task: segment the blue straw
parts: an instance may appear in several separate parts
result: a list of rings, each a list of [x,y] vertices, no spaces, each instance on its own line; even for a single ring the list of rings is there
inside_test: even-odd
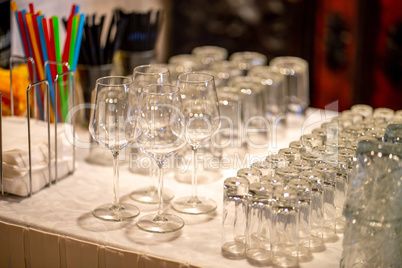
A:
[[[75,72],[78,62],[82,37],[84,25],[85,16],[84,14],[80,14],[79,24],[78,26],[76,42],[74,54],[73,65],[71,69],[74,73]]]
[[[44,62],[48,61],[48,56],[45,38],[43,26],[42,21],[43,15],[41,15],[37,17],[37,18],[39,33],[42,47],[43,57]],[[52,106],[53,106],[53,110],[58,108],[55,106],[54,97],[54,92],[53,83],[51,75],[50,66],[48,63],[46,66],[46,71],[45,69],[46,76],[49,82],[49,88]],[[57,120],[55,117],[55,122],[57,122]]]

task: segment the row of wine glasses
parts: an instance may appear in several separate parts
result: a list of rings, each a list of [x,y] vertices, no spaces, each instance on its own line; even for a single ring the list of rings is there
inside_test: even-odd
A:
[[[112,152],[114,159],[114,191],[115,197],[112,204],[103,205],[93,211],[93,215],[98,218],[111,221],[119,221],[132,219],[139,214],[139,209],[132,205],[120,203],[119,199],[118,178],[118,157],[120,150],[133,143],[137,144],[142,151],[155,161],[158,171],[157,187],[141,193],[145,195],[154,195],[157,191],[158,209],[157,215],[147,215],[140,218],[137,222],[139,228],[147,231],[160,233],[176,231],[184,226],[184,221],[178,216],[164,213],[163,206],[163,165],[169,157],[173,155],[187,144],[192,148],[194,169],[192,180],[192,196],[177,199],[172,205],[173,209],[180,212],[192,214],[208,213],[216,209],[216,203],[212,200],[197,196],[196,155],[199,144],[210,139],[220,126],[218,102],[213,76],[201,73],[184,73],[179,76],[176,85],[172,85],[167,67],[150,65],[139,68],[134,72],[134,80],[129,77],[107,77],[98,79],[93,96],[94,109],[92,109],[89,130],[93,138]],[[145,75],[146,71],[157,75]]]

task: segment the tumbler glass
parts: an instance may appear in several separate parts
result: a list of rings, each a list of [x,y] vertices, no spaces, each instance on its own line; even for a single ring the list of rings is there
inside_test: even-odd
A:
[[[272,252],[272,261],[274,265],[286,267],[297,265],[298,261],[299,235],[299,211],[298,196],[296,191],[288,187],[278,188],[275,189],[273,196],[272,208],[273,212],[273,221]]]
[[[219,147],[226,151],[230,149],[239,150],[242,146],[242,135],[241,137],[242,126],[241,96],[234,87],[218,87],[217,92],[219,104],[221,126],[219,132]]]
[[[335,156],[333,156],[326,159],[326,163],[332,166],[336,170],[335,183],[335,195],[334,199],[336,211],[336,230],[338,233],[342,232],[345,224],[345,219],[342,214],[345,200],[346,196],[348,181],[348,165],[346,159]]]
[[[293,141],[289,143],[289,148],[294,148],[298,150],[300,154],[302,154],[306,152],[307,150],[303,143],[299,140],[300,141]]]
[[[251,184],[255,182],[259,182],[262,175],[261,171],[255,168],[242,168],[237,171],[237,176],[246,178],[249,182]]]
[[[176,80],[181,73],[186,73],[190,72],[199,71],[203,69],[203,64],[202,66],[201,60],[194,55],[188,54],[181,54],[170,57],[168,63],[168,67],[171,74],[172,80],[172,81],[176,81]]]
[[[267,136],[270,129],[270,126],[264,115],[264,108],[263,104],[264,96],[262,85],[259,78],[256,77],[240,76],[233,79],[229,82],[229,86],[236,88],[241,96],[241,101],[242,105],[241,109],[243,117],[243,124],[244,128],[242,133],[246,144],[248,148],[257,148],[266,147]]]
[[[246,51],[242,51],[240,52],[236,52],[234,53],[229,56],[229,60],[236,63],[241,70],[243,70],[243,75],[247,75],[248,71],[254,66],[259,66],[268,64],[267,63],[267,57],[263,54],[256,52]]]
[[[335,194],[335,182],[336,172],[334,168],[328,164],[324,163],[320,163],[315,166],[313,170],[322,174],[323,180],[322,187],[323,185],[323,199],[324,207],[323,230],[322,228],[324,242],[335,242],[337,238],[336,233],[336,217]]]
[[[313,167],[310,163],[309,161],[305,160],[296,160],[298,161],[293,161],[289,166],[296,169],[300,172],[311,170]]]
[[[286,123],[286,84],[285,77],[281,74],[279,72],[277,68],[270,66],[256,66],[251,68],[248,74],[250,76],[256,77],[260,78],[263,86],[264,94],[264,107],[265,115],[271,124]]]
[[[205,69],[210,69],[210,68],[214,63],[219,61],[226,60],[228,55],[228,52],[226,48],[215,46],[199,46],[194,48],[193,49],[191,53],[192,54],[196,56],[196,57],[200,59],[200,60],[204,66]]]
[[[299,248],[298,253],[299,261],[306,261],[311,258],[310,250],[311,230],[310,231],[311,219],[311,199],[312,193],[311,186],[308,180],[297,178],[299,179],[293,179],[289,181],[287,187],[288,187],[297,191],[299,202]]]
[[[297,161],[301,159],[301,156],[298,150],[293,148],[283,148],[278,151],[278,154],[284,155],[286,158],[289,164],[289,166],[292,162]]]
[[[262,174],[262,176],[271,176],[271,177],[275,175],[275,170],[271,164],[269,162],[265,161],[257,161],[252,164],[251,167],[252,168],[258,169]]]
[[[215,78],[216,86],[228,86],[229,81],[235,77],[242,76],[243,74],[243,70],[239,68],[238,64],[234,62],[230,61],[219,61],[210,66],[210,70],[215,73]]]
[[[305,147],[306,147],[307,151],[311,151],[312,148],[319,145],[322,145],[322,140],[318,135],[314,134],[305,134],[300,137],[300,140]]]
[[[373,112],[373,116],[376,118],[382,118],[386,121],[387,121],[391,120],[395,113],[392,109],[388,108],[375,108]]]
[[[273,189],[275,187],[267,182],[263,183],[255,183],[260,190],[254,193],[254,195],[249,197],[248,201],[247,218],[246,245],[246,258],[251,264],[260,266],[270,264],[271,260],[272,227],[272,206],[271,208]]]
[[[364,118],[371,116],[373,113],[373,108],[371,106],[364,104],[358,104],[351,106],[350,110],[355,113],[361,114]]]
[[[324,161],[323,160],[320,156],[319,156],[315,154],[309,153],[311,152],[306,152],[301,155],[301,159],[304,160],[308,161],[310,164],[310,165],[314,167],[316,165]]]
[[[270,60],[270,65],[278,68],[280,73],[286,77],[287,91],[287,111],[291,113],[300,114],[304,114],[310,102],[309,85],[309,68],[308,63],[306,60],[296,57],[277,57]]]
[[[323,191],[322,183],[323,183],[322,175],[319,172],[310,170],[311,171],[304,171],[299,174],[300,179],[304,179],[308,181],[312,190],[311,195],[311,210],[310,233],[311,233],[310,240],[310,250],[314,252],[322,251],[324,248],[323,233],[322,231],[324,214]]]
[[[274,169],[283,168],[285,168],[288,164],[288,162],[285,156],[280,154],[274,154],[267,156],[265,160],[266,161],[271,164]]]
[[[294,168],[289,166],[290,167],[280,168],[276,169],[276,175],[278,175],[282,177],[287,181],[285,182],[291,181],[289,180],[298,178],[299,174],[299,172],[298,170]]]
[[[234,259],[240,259],[245,257],[245,235],[247,223],[247,198],[250,184],[246,178],[242,177],[232,177],[225,179],[223,189],[224,187],[223,205],[222,222],[221,249],[222,255],[227,258]]]

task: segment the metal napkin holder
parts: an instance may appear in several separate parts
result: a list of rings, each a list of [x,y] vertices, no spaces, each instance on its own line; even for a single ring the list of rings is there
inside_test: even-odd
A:
[[[44,107],[45,115],[44,119],[47,121],[48,158],[48,181],[45,187],[49,187],[53,183],[57,183],[60,178],[57,172],[58,167],[57,146],[57,109],[54,109],[54,117],[55,121],[54,126],[54,176],[52,176],[51,139],[50,133],[51,129],[50,118],[50,100],[49,83],[47,79],[30,84],[27,88],[26,92],[27,112],[27,128],[28,150],[28,178],[29,192],[28,197],[33,195],[32,189],[31,138],[31,129],[30,125],[31,113],[30,94],[31,90],[39,86],[44,86]],[[75,74],[70,69],[68,63],[64,63],[52,61],[46,61],[44,65],[46,70],[47,65],[60,65],[66,67],[67,71],[57,74],[53,82],[54,84],[54,103],[57,103],[58,93],[58,85],[59,79],[67,76],[69,80],[69,85],[68,89],[69,93],[69,107],[75,102]],[[28,58],[14,55],[10,57],[10,92],[11,116],[14,116],[14,98],[12,82],[13,63],[17,62],[30,63],[33,73],[33,81],[36,76],[34,61],[32,57]],[[0,112],[0,176],[1,181],[0,183],[2,195],[5,195],[4,187],[3,166],[2,122],[2,113]],[[73,135],[72,150],[72,169],[66,176],[73,174],[75,170],[75,118],[69,118],[71,121]],[[36,104],[34,107],[34,118],[38,117]],[[2,110],[2,95],[0,91],[0,111]],[[36,103],[37,96],[34,92],[34,103]]]

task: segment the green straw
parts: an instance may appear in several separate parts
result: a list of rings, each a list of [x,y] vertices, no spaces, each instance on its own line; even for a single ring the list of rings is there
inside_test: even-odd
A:
[[[60,48],[60,44],[59,23],[59,18],[56,16],[52,16],[52,20],[54,32],[54,37],[55,45],[54,43],[56,57],[56,61],[58,62],[62,62],[61,52]],[[68,99],[65,98],[65,93],[63,81],[59,79],[58,83],[59,85],[59,94],[61,109],[62,115],[60,116],[61,118],[62,123],[63,122],[66,115],[65,110],[68,109]],[[64,71],[62,65],[58,64],[57,64],[57,73],[60,74]],[[64,107],[67,106],[67,108]]]

